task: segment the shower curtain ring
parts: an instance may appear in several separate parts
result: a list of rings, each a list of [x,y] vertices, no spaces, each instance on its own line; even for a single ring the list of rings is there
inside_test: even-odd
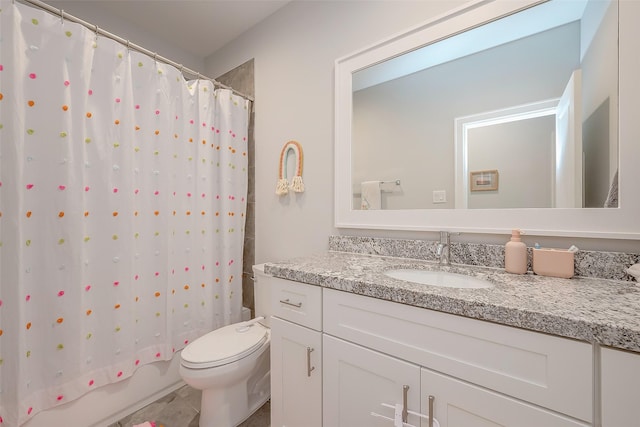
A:
[[[130,51],[130,40],[126,40],[126,45],[127,51]]]
[[[60,10],[61,24],[64,24],[64,10],[62,9]]]
[[[99,32],[99,27],[96,25],[94,25],[94,31],[96,39],[98,38]]]

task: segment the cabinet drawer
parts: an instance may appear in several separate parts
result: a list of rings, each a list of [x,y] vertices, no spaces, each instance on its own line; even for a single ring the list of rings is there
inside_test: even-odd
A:
[[[491,323],[333,290],[325,289],[323,295],[324,310],[332,315],[324,317],[324,332],[458,378],[587,421],[592,420],[592,391],[593,387],[592,346],[586,343]]]
[[[310,285],[270,276],[268,279],[271,283],[271,301],[272,315],[321,332],[322,320],[322,287]]]

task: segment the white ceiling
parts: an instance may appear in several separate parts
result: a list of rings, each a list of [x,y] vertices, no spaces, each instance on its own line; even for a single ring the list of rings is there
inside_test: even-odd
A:
[[[44,1],[49,4],[81,19],[89,20],[91,18],[82,16],[88,7],[96,10],[102,10],[134,25],[152,36],[168,42],[175,46],[201,58],[207,57],[264,19],[289,2],[291,0],[76,0]]]

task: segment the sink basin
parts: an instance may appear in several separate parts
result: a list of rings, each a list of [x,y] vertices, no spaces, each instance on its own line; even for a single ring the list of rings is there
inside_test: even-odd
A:
[[[483,288],[492,288],[493,284],[485,280],[461,274],[439,271],[434,271],[415,269],[398,269],[385,271],[385,275],[393,278],[410,282],[434,286],[454,288],[466,288],[470,289]]]

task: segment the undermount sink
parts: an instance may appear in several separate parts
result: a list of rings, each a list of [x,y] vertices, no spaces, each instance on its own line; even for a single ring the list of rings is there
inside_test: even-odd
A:
[[[442,287],[475,289],[480,288],[492,288],[493,284],[485,280],[461,274],[442,271],[434,271],[415,269],[397,269],[386,271],[384,274],[390,277],[401,280],[416,283]]]

